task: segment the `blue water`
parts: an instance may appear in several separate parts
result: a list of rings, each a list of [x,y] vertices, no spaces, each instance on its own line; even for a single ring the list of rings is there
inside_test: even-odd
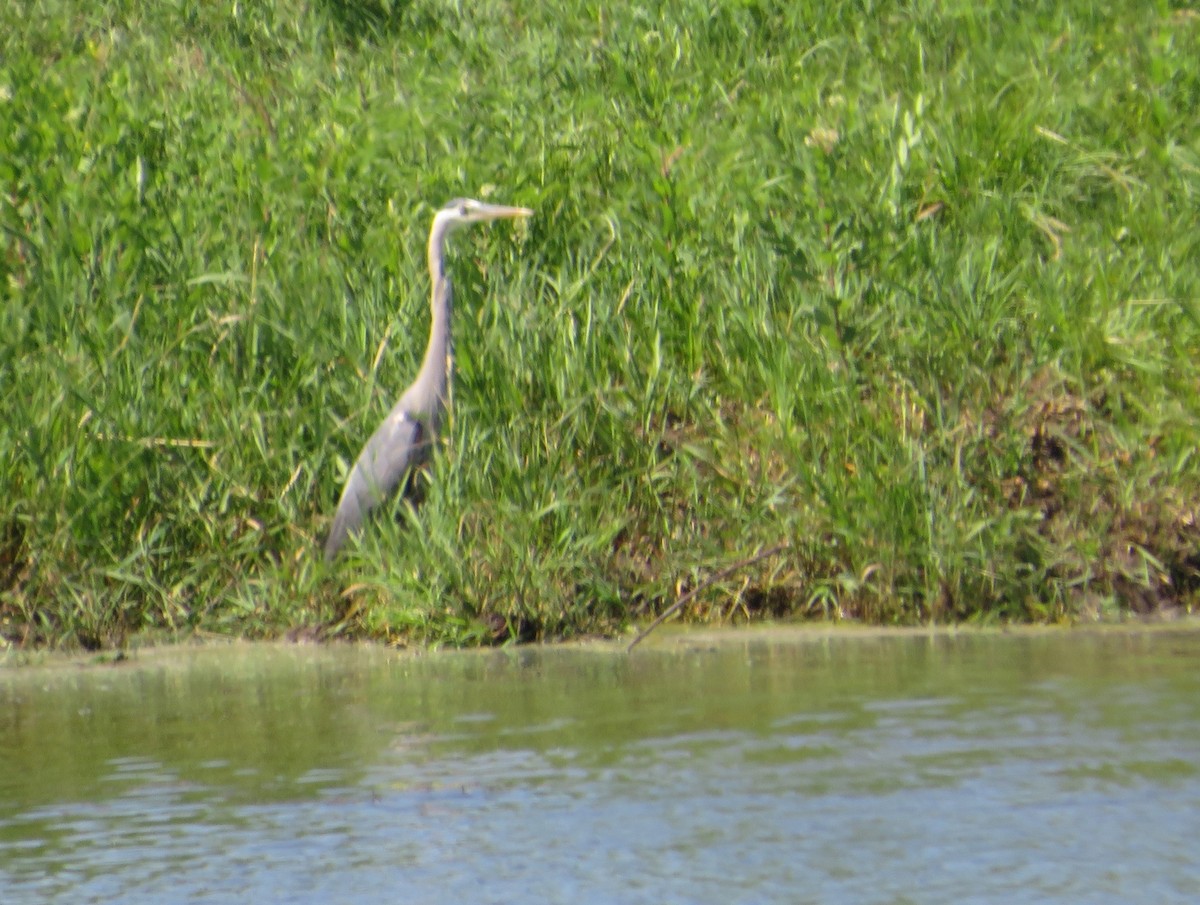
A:
[[[529,650],[411,657],[363,649],[260,648],[171,653],[120,666],[0,671],[0,898],[1,902],[644,902],[649,903],[1200,902],[1200,632],[1159,630],[882,637],[734,634],[719,643],[683,634],[631,655],[593,650]]]

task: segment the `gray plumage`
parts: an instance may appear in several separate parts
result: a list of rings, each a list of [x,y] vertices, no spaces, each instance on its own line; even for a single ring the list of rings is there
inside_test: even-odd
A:
[[[431,326],[427,347],[418,375],[364,446],[347,478],[324,550],[325,559],[331,562],[351,534],[358,532],[370,511],[397,491],[410,487],[410,475],[428,461],[446,410],[452,376],[451,289],[444,267],[446,236],[463,225],[501,218],[526,217],[534,212],[525,208],[486,204],[468,199],[454,199],[435,214],[428,241],[428,261],[431,283]]]

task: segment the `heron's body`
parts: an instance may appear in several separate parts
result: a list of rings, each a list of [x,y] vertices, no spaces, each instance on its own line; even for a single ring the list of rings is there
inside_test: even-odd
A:
[[[407,483],[412,472],[428,461],[446,410],[452,376],[451,287],[444,269],[445,240],[450,231],[467,224],[505,217],[530,216],[529,209],[486,204],[457,198],[436,213],[429,237],[428,256],[431,284],[431,327],[425,354],[418,375],[364,446],[346,481],[325,547],[325,559],[332,561],[350,534],[359,530],[370,511]]]

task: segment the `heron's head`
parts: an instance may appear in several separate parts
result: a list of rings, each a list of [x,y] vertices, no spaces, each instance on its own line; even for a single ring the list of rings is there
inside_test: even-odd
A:
[[[440,209],[435,216],[435,229],[440,220],[444,224],[446,233],[469,224],[505,218],[528,217],[534,212],[527,208],[490,204],[471,199],[453,199]]]

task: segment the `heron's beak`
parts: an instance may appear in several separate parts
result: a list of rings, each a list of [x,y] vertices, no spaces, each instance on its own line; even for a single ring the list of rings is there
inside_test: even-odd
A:
[[[477,213],[480,219],[487,220],[506,218],[512,218],[527,217],[533,215],[534,211],[528,208],[488,204],[480,204]]]

